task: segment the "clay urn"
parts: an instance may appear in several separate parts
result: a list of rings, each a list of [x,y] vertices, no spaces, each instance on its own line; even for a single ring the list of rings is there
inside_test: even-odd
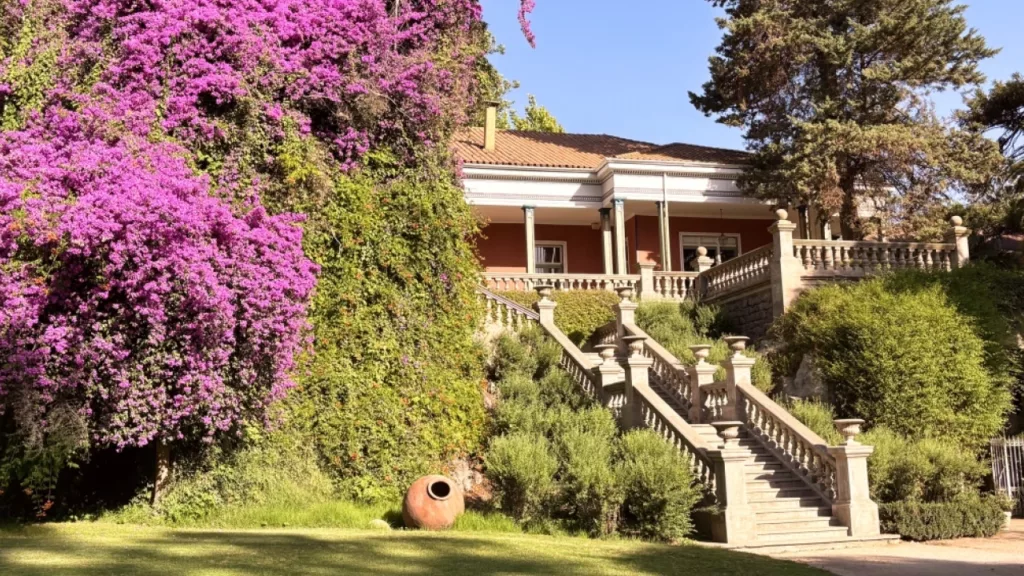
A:
[[[438,475],[430,475],[418,479],[409,487],[403,502],[403,519],[406,527],[428,530],[444,530],[452,527],[455,521],[465,510],[464,497],[460,488],[449,478]]]

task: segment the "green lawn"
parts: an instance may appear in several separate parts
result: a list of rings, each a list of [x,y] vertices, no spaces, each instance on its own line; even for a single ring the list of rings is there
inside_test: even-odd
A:
[[[689,545],[669,546],[627,541],[598,541],[579,538],[492,533],[460,533],[376,532],[364,530],[314,529],[229,531],[190,530],[98,523],[76,523],[0,529],[0,574],[7,576],[40,575],[176,575],[321,574],[334,576],[355,574],[404,575],[432,574],[477,576],[523,574],[596,575],[614,574],[773,575],[799,576],[827,574],[813,568],[757,556]]]

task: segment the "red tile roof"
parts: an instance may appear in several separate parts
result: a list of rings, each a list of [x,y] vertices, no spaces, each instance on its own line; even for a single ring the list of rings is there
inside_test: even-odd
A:
[[[671,144],[663,146],[606,135],[600,135],[513,131],[497,131],[495,151],[483,150],[484,129],[478,127],[463,129],[454,136],[453,145],[456,155],[467,163],[521,166],[596,169],[608,158],[660,161],[678,161],[735,164],[745,162],[747,152],[684,144]]]

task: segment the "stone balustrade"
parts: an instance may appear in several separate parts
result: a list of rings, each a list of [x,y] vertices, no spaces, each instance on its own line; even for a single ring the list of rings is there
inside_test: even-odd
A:
[[[613,291],[622,287],[630,287],[636,289],[640,281],[640,275],[571,274],[539,274],[517,273],[486,272],[482,274],[485,287],[495,291],[532,291],[538,286],[547,285],[558,291],[587,290],[602,290]]]
[[[510,300],[483,288],[477,288],[477,294],[484,302],[485,307],[484,326],[487,331],[503,331],[508,330],[517,332],[531,322],[536,322],[540,319],[538,313]]]
[[[652,273],[651,291],[648,291],[646,286],[641,287],[643,297],[648,297],[649,292],[653,292],[652,296],[656,298],[679,301],[689,299],[695,299],[698,295],[698,272],[662,272],[656,271]]]
[[[651,386],[659,389],[688,411],[691,406],[691,395],[690,380],[684,366],[669,352],[634,324],[625,324],[624,328],[625,334],[631,336],[641,336],[646,338],[643,355],[653,361],[651,368],[652,375]]]
[[[806,276],[863,276],[898,269],[916,269],[930,271],[949,271],[954,269],[957,249],[955,244],[851,241],[793,240],[794,255],[801,263]]]
[[[700,274],[700,279],[705,282],[704,298],[712,298],[719,297],[770,281],[770,265],[772,254],[772,246],[768,245],[754,250],[718,265]]]
[[[714,494],[716,485],[715,467],[707,453],[712,447],[686,423],[684,419],[648,387],[636,389],[636,395],[640,402],[640,410],[643,425],[652,430],[681,452],[689,462],[694,473],[708,489],[710,494]]]

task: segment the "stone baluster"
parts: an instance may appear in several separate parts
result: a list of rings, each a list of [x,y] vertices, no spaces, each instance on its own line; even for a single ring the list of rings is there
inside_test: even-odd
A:
[[[843,524],[849,527],[849,535],[854,537],[878,536],[880,532],[878,506],[870,499],[869,490],[867,460],[874,448],[870,446],[861,445],[855,439],[864,420],[846,419],[834,421],[844,440],[844,444],[828,448],[836,463],[835,484],[836,495],[833,504],[833,514]]]
[[[737,390],[737,386],[744,384],[752,384],[751,375],[752,368],[756,361],[743,355],[749,338],[742,336],[725,337],[725,340],[734,354],[722,364],[727,373],[725,384],[726,405],[722,414],[722,419],[728,421],[735,421],[745,418],[745,408],[740,406],[741,396]]]
[[[697,363],[687,369],[690,379],[690,406],[688,419],[691,424],[697,424],[701,422],[703,407],[703,399],[701,387],[713,383],[716,366],[709,363],[706,360],[710,354],[711,345],[695,345],[689,347],[697,359]]]

